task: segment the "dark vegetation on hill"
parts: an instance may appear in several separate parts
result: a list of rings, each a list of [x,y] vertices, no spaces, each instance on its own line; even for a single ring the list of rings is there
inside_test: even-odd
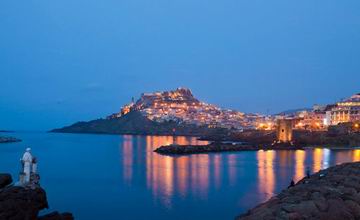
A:
[[[94,120],[87,122],[78,122],[72,125],[63,128],[57,129],[52,130],[51,132],[69,133],[87,133],[110,134],[122,134],[145,135],[173,135],[196,136],[220,134],[224,135],[228,135],[228,130],[219,128],[209,128],[206,126],[199,126],[175,122],[176,121],[160,122],[156,122],[151,120],[144,116],[138,111],[133,111],[120,118],[104,119],[100,119]]]

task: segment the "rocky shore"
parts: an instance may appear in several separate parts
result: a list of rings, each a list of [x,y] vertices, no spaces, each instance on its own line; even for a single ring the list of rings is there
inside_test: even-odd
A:
[[[326,220],[345,219],[360,219],[360,162],[339,165],[323,170],[300,181],[294,186],[282,191],[282,192],[268,201],[250,210],[236,219],[240,220],[279,219],[322,219]]]
[[[179,155],[184,154],[207,153],[216,152],[239,151],[247,151],[268,150],[288,150],[303,149],[298,147],[292,146],[287,145],[289,144],[282,145],[284,144],[268,145],[254,145],[232,144],[216,143],[212,143],[207,145],[175,145],[177,144],[162,146],[154,150],[154,152],[167,155]]]
[[[37,187],[32,189],[18,186],[14,186],[12,183],[12,178],[10,174],[0,174],[0,219],[5,220],[74,220],[72,214],[68,213],[63,213],[53,212],[49,214],[39,217],[38,216],[39,211],[49,207],[48,204],[45,190],[40,187]]]
[[[1,136],[0,137],[0,143],[10,143],[15,142],[19,142],[22,140],[13,137]]]

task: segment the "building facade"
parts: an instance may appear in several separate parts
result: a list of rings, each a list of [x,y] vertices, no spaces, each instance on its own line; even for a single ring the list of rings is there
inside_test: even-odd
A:
[[[360,121],[360,93],[359,93],[355,95],[354,95],[349,98],[337,103],[336,106],[331,109],[330,114],[330,124],[332,125],[336,125],[340,123]]]

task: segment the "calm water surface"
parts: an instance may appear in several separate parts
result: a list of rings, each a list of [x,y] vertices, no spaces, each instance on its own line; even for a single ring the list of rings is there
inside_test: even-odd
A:
[[[19,159],[27,146],[31,146],[34,155],[38,157],[42,186],[46,189],[51,210],[68,211],[73,213],[76,219],[85,220],[100,219],[232,219],[237,215],[245,211],[258,203],[266,200],[286,187],[292,179],[299,180],[305,175],[307,167],[313,172],[341,163],[360,160],[360,150],[344,150],[314,149],[290,151],[268,151],[203,154],[173,157],[158,155],[152,151],[159,146],[175,142],[181,144],[203,144],[195,138],[181,137],[96,135],[78,134],[26,133],[12,133],[11,135],[21,138],[24,142],[8,144],[0,144],[0,172],[11,172],[16,179],[20,168]]]

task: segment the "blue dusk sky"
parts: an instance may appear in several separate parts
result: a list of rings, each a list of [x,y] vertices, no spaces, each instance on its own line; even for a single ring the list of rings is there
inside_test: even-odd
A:
[[[70,124],[76,121],[100,118],[117,111],[133,97],[138,98],[141,93],[173,89],[181,86],[190,88],[198,99],[227,108],[248,112],[274,113],[293,108],[310,107],[314,104],[331,103],[360,91],[360,0],[303,0],[299,1],[287,0],[170,0],[71,0],[51,1],[47,0],[25,1],[2,0],[0,7],[0,129],[29,130],[46,130]]]

